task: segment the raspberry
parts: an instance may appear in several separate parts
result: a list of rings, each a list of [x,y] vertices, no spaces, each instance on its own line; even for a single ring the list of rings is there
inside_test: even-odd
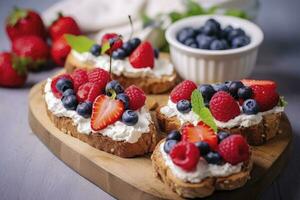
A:
[[[105,88],[106,84],[110,81],[110,74],[105,70],[100,68],[96,68],[94,69],[90,72],[88,74],[88,80],[89,82],[98,83],[101,89],[101,90]]]
[[[73,79],[73,83],[75,92],[77,92],[78,88],[85,83],[88,82],[88,78],[87,73],[85,70],[80,69],[76,69],[71,75],[72,79]]]
[[[88,101],[93,102],[97,96],[98,96],[102,93],[100,87],[101,86],[96,83],[88,82],[79,87],[76,96],[77,96],[77,100],[81,103],[82,102]]]
[[[216,119],[219,121],[226,122],[234,118],[240,114],[240,109],[238,104],[234,99],[229,93],[222,91],[218,91],[220,92],[215,93],[212,98],[209,105],[210,109],[211,112],[215,119]]]
[[[174,164],[182,168],[183,170],[188,171],[192,171],[196,167],[199,160],[200,154],[200,153],[198,149],[195,145],[196,144],[188,142],[182,141],[178,143],[171,149],[170,156]]]
[[[129,108],[133,110],[136,110],[140,108],[144,105],[146,100],[146,96],[144,92],[141,89],[134,85],[132,85],[126,89],[125,92],[126,94],[129,98]]]
[[[254,85],[256,86],[251,86],[253,93],[253,98],[255,99],[259,106],[259,111],[262,112],[266,111],[271,109],[277,105],[279,100],[279,96],[277,92],[273,89],[269,87],[260,86],[258,85]]]
[[[176,103],[181,100],[186,99],[184,100],[189,100],[191,99],[191,95],[193,91],[197,88],[197,86],[194,82],[189,80],[185,80],[176,86],[171,92],[170,97],[173,103]]]
[[[225,161],[233,165],[235,165],[241,162],[247,161],[249,159],[250,155],[249,146],[244,138],[240,135],[231,135],[220,142],[218,150],[219,153]]]
[[[51,83],[51,89],[53,93],[56,98],[60,98],[62,97],[62,93],[56,88],[56,84],[59,79],[63,78],[68,79],[72,81],[73,81],[71,76],[68,74],[63,74],[61,75],[60,75],[54,78]]]

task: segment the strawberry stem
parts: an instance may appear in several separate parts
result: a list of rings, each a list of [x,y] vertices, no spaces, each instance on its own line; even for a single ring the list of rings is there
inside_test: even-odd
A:
[[[131,39],[133,35],[134,31],[133,23],[132,20],[131,15],[128,15],[129,20],[131,28],[131,31],[129,39]]]

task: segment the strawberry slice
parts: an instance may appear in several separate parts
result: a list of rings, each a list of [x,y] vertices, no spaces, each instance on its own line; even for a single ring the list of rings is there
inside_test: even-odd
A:
[[[208,143],[211,149],[216,150],[217,150],[218,144],[218,140],[217,136],[211,127],[210,127],[201,121],[196,125],[198,126],[195,126],[191,124],[186,124],[182,129],[182,140],[194,143],[196,142],[203,141]]]
[[[268,80],[260,80],[246,79],[242,79],[241,82],[246,86],[252,87],[253,86],[261,86],[266,87],[271,89],[276,90],[277,86],[277,85],[274,81]]]
[[[129,60],[131,64],[134,68],[146,68],[148,67],[153,68],[154,66],[154,51],[152,46],[149,42],[145,41],[146,42],[141,43],[132,53],[129,57]]]
[[[262,112],[266,111],[271,109],[277,105],[279,100],[279,96],[277,92],[269,87],[265,87],[256,85],[251,87],[253,92],[253,98],[255,99],[259,106],[259,111]]]
[[[112,99],[109,97],[105,95],[101,95],[96,98],[94,104],[93,102],[93,107],[91,119],[91,126],[94,131],[98,131],[102,129],[107,127],[109,125],[114,123],[119,120],[122,115],[124,111],[124,104],[119,100]]]

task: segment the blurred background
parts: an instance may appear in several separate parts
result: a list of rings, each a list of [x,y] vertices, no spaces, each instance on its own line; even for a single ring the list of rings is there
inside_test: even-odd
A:
[[[300,37],[299,14],[300,2],[296,0],[283,1],[279,0],[198,0],[204,10],[192,12],[186,12],[185,8],[180,0],[174,2],[157,0],[146,1],[138,0],[123,1],[118,0],[100,1],[99,6],[93,6],[97,1],[90,0],[86,1],[77,0],[61,2],[57,0],[45,0],[41,1],[31,0],[0,0],[0,51],[10,50],[10,44],[5,31],[5,19],[15,5],[22,8],[30,8],[39,12],[42,16],[46,24],[50,24],[58,11],[63,10],[63,13],[72,15],[78,22],[83,31],[96,39],[100,38],[103,32],[114,30],[128,35],[130,31],[127,15],[131,12],[136,32],[139,36],[157,41],[155,45],[165,51],[165,42],[156,40],[163,29],[170,21],[166,21],[162,13],[173,13],[168,16],[171,21],[191,15],[209,13],[220,13],[247,18],[252,20],[260,26],[264,32],[265,38],[259,52],[257,65],[251,77],[265,79],[272,79],[277,82],[280,93],[285,96],[289,104],[286,110],[294,130],[294,140],[290,159],[288,164],[273,184],[261,195],[261,199],[300,199],[300,159],[299,155],[300,149],[300,124],[298,120],[300,111],[300,92],[299,88],[300,80]],[[27,122],[27,94],[32,85],[54,74],[58,68],[40,73],[34,73],[29,75],[25,88],[12,90],[8,89],[0,89],[0,113],[0,132],[2,136],[0,144],[0,193],[1,199],[114,199],[94,185],[77,174],[60,161],[32,134]],[[114,9],[108,12],[112,5]]]

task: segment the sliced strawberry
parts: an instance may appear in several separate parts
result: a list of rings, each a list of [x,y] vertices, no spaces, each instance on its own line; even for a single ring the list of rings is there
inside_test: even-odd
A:
[[[260,86],[268,87],[269,88],[273,88],[271,89],[276,90],[277,86],[277,85],[274,81],[268,80],[258,80],[246,79],[242,79],[241,81],[245,86],[249,86],[249,87],[257,85]]]
[[[62,93],[56,88],[56,84],[59,79],[63,78],[68,79],[72,81],[72,77],[68,74],[64,74],[60,75],[54,78],[51,83],[51,89],[53,93],[56,98],[60,98],[62,97]]]
[[[182,140],[194,143],[196,142],[203,141],[208,143],[211,149],[216,150],[217,150],[218,144],[218,138],[213,129],[201,121],[196,125],[198,126],[195,126],[191,124],[187,124],[183,126],[182,131]]]
[[[253,93],[253,98],[255,99],[259,106],[259,111],[262,112],[266,111],[271,109],[277,105],[279,100],[279,96],[277,92],[273,89],[271,87],[267,87],[256,85],[255,86],[251,86]]]
[[[82,69],[77,69],[71,74],[72,80],[73,78],[73,83],[75,92],[77,92],[78,88],[85,83],[89,82],[88,81],[87,71]]]
[[[154,66],[154,51],[152,46],[152,44],[146,41],[142,43],[132,52],[133,53],[129,56],[129,60],[131,64],[134,68],[144,68],[148,67],[153,68]]]
[[[98,96],[103,93],[102,92],[100,85],[96,83],[87,82],[79,87],[77,93],[76,92],[77,99],[79,102],[83,102],[88,101],[93,102],[97,96]]]
[[[124,104],[119,100],[112,99],[109,97],[105,95],[102,95],[98,96],[93,104],[93,109],[91,119],[91,126],[94,131],[98,131],[102,129],[107,127],[109,125],[114,123],[119,120],[122,115],[124,111]]]

